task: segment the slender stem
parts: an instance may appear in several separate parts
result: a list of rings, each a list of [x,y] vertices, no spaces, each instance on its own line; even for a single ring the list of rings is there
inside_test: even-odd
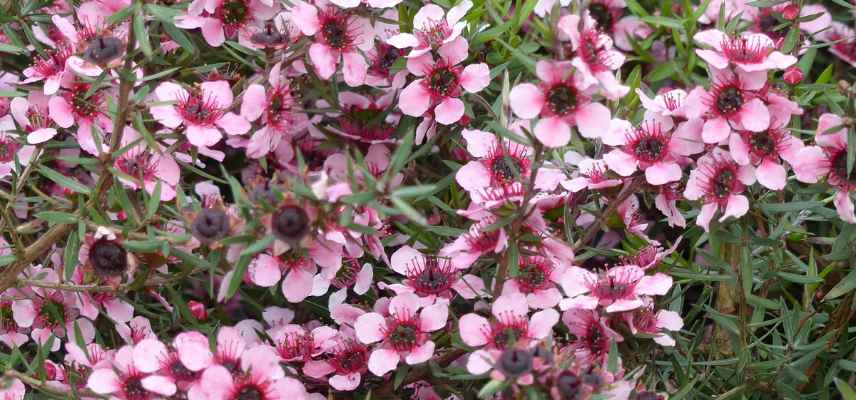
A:
[[[9,369],[4,372],[5,377],[14,379],[18,379],[27,385],[38,390],[60,398],[71,398],[75,394],[84,396],[88,398],[107,399],[109,397],[98,394],[88,389],[81,389],[76,391],[76,393],[69,389],[63,389],[58,387],[50,386],[44,381],[33,377],[15,370]]]
[[[586,246],[594,237],[600,229],[600,224],[615,212],[620,205],[642,185],[642,181],[639,177],[635,178],[620,191],[616,199],[612,200],[604,211],[595,222],[588,227],[584,234],[574,245],[575,249]]]

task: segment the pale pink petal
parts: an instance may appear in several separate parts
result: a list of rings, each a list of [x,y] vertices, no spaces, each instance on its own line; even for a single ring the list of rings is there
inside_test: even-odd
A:
[[[321,79],[327,80],[335,73],[339,55],[326,45],[316,42],[311,45],[309,49],[309,56],[318,74]]]
[[[176,128],[183,123],[183,119],[174,106],[170,105],[164,105],[162,106],[152,106],[149,111],[156,120],[163,125],[170,128]]]
[[[610,313],[619,312],[623,312],[633,310],[643,306],[644,304],[641,299],[636,298],[634,299],[623,299],[617,300],[605,308],[606,312]]]
[[[591,103],[580,108],[574,115],[575,120],[578,129],[581,135],[586,138],[598,138],[604,129],[609,127],[611,117],[609,109],[599,103]]]
[[[37,314],[32,300],[15,300],[12,304],[11,309],[12,307],[13,318],[16,324],[20,327],[26,328],[31,327]]]
[[[673,282],[671,277],[662,273],[658,273],[642,277],[636,285],[636,293],[643,295],[665,295],[671,287]]]
[[[481,161],[470,161],[458,170],[455,176],[456,180],[463,189],[470,191],[481,189],[489,186],[491,182],[491,175],[490,173]]]
[[[770,115],[767,108],[760,99],[755,98],[744,104],[739,114],[740,122],[744,128],[754,132],[761,132],[767,129],[770,123]]]
[[[645,171],[646,179],[650,185],[660,185],[672,182],[679,181],[682,177],[682,169],[676,162],[659,162],[649,166]]]
[[[399,107],[404,114],[409,116],[420,117],[428,110],[431,104],[431,95],[423,83],[422,78],[410,83],[407,87],[403,89],[399,97]]]
[[[534,338],[539,339],[543,339],[549,336],[553,328],[559,320],[560,315],[555,309],[547,309],[545,310],[539,311],[533,314],[529,323],[529,334]]]
[[[101,394],[109,394],[117,392],[121,389],[122,383],[117,374],[111,369],[105,369],[97,369],[92,372],[87,381],[87,387],[96,393]]]
[[[53,128],[42,128],[32,132],[27,135],[27,142],[30,144],[37,144],[45,142],[51,139],[57,135],[57,130]]]
[[[787,176],[787,172],[783,166],[768,159],[764,159],[756,171],[756,176],[759,183],[771,190],[780,190],[785,187]]]
[[[725,210],[719,220],[721,222],[725,220],[731,216],[738,218],[744,215],[748,212],[749,206],[748,198],[742,195],[731,195],[728,200]]]
[[[432,332],[444,327],[448,318],[448,305],[442,302],[438,302],[434,304],[423,308],[420,314],[421,330],[427,332]]]
[[[185,132],[189,142],[195,146],[204,147],[209,147],[218,143],[222,139],[222,134],[219,129],[212,127],[205,127],[197,125],[188,125]]]
[[[479,64],[472,64],[465,67],[462,73],[460,83],[463,88],[470,93],[476,93],[487,87],[490,83],[490,71],[488,65],[480,62]]]
[[[548,147],[555,148],[561,147],[565,145],[570,141],[571,133],[570,126],[563,119],[556,117],[550,117],[539,120],[534,129],[534,133],[537,139],[543,144]]]
[[[703,49],[696,49],[695,52],[698,56],[708,64],[715,68],[720,69],[727,68],[729,63],[728,59],[724,57],[719,53],[715,51],[711,50]]]
[[[714,29],[709,29],[703,31],[697,32],[693,37],[694,40],[698,42],[706,45],[718,50],[721,48],[721,44],[727,40],[728,36],[720,30]]]
[[[489,132],[478,130],[463,129],[462,136],[466,139],[467,149],[472,156],[479,158],[487,156],[490,152],[497,144],[497,139],[495,135]]]
[[[307,270],[302,268],[297,268],[288,272],[282,283],[282,292],[287,301],[291,303],[300,303],[311,294],[313,286],[314,274]]]
[[[844,221],[851,224],[856,224],[856,213],[854,213],[854,204],[849,192],[841,190],[837,192],[834,198],[834,204],[840,218]]]
[[[735,132],[730,135],[729,142],[729,147],[730,153],[735,162],[736,162],[740,165],[746,165],[751,162],[749,150],[748,146],[745,142],[742,136],[739,133]]]
[[[609,168],[622,176],[630,176],[637,170],[637,162],[634,156],[625,152],[621,149],[614,149],[603,156],[603,159]]]
[[[579,267],[571,266],[562,275],[559,280],[560,285],[567,296],[572,297],[589,292],[588,282],[592,282],[596,280],[596,276],[592,273]]]
[[[406,363],[410,365],[414,365],[422,363],[428,361],[433,355],[435,347],[435,342],[429,340],[420,346],[412,350],[405,358]]]
[[[149,391],[155,393],[165,396],[171,396],[176,393],[177,388],[173,380],[161,375],[150,375],[142,378],[141,383],[144,388]]]
[[[422,302],[418,296],[412,293],[404,293],[394,297],[389,304],[389,310],[391,314],[410,316],[415,315],[422,304]]]
[[[449,125],[459,121],[464,114],[465,110],[465,105],[460,99],[456,98],[447,97],[439,104],[434,108],[435,120],[439,123],[445,125]]]
[[[682,319],[678,313],[673,311],[665,310],[660,310],[657,314],[657,327],[666,329],[670,331],[678,331],[682,328],[684,324]]]
[[[353,87],[362,85],[365,82],[368,66],[363,56],[356,52],[347,52],[342,54],[343,60],[343,73],[346,84]]]
[[[713,217],[718,207],[717,207],[716,203],[705,203],[701,208],[700,212],[697,217],[696,220],[697,225],[702,227],[706,232],[709,232],[709,225],[710,221]]]
[[[721,117],[711,119],[705,122],[702,131],[702,138],[705,143],[713,144],[718,143],[726,139],[732,131],[726,119]]]
[[[400,360],[400,357],[398,353],[390,349],[380,348],[373,351],[370,356],[368,362],[368,367],[371,372],[377,376],[382,376],[396,368]]]
[[[401,49],[415,47],[419,44],[417,37],[409,33],[399,33],[388,38],[386,42],[396,48]]]
[[[799,181],[806,183],[816,183],[820,177],[825,176],[829,171],[829,167],[825,161],[827,157],[823,149],[817,146],[807,146],[798,152],[796,158],[797,162],[794,166],[796,177]]]
[[[63,128],[70,128],[74,123],[74,116],[72,108],[64,98],[60,96],[52,96],[49,101],[49,116],[57,125]]]
[[[261,254],[255,258],[248,268],[249,275],[252,282],[258,286],[267,287],[273,286],[281,279],[281,271],[277,260],[273,257],[267,254]]]
[[[340,391],[352,391],[356,389],[359,385],[361,381],[361,373],[350,373],[352,374],[342,375],[337,374],[330,377],[328,381],[333,388]]]
[[[134,364],[140,371],[147,373],[151,373],[160,369],[160,362],[167,354],[167,348],[163,343],[156,339],[149,338],[141,341],[134,346],[133,354]]]
[[[264,112],[265,108],[266,96],[264,86],[257,84],[253,84],[248,87],[244,93],[240,112],[243,117],[249,121],[254,121],[260,117]]]
[[[466,59],[468,55],[468,48],[469,50],[468,42],[463,37],[458,37],[450,42],[443,44],[438,50],[439,57],[446,61],[447,65],[456,65]]]
[[[494,359],[487,350],[478,350],[469,355],[467,365],[467,369],[471,374],[479,375],[489,372],[493,367]]]
[[[201,29],[203,36],[208,44],[213,47],[220,47],[225,41],[225,35],[222,22],[218,19],[214,18],[206,18],[203,22]]]
[[[419,251],[408,245],[404,245],[393,253],[390,258],[390,267],[396,272],[402,275],[406,275],[408,270],[414,263],[424,259],[424,255]]]
[[[295,1],[295,5],[291,11],[291,20],[300,30],[305,36],[312,36],[321,28],[318,16],[318,11],[316,7],[304,1],[300,0],[301,1]]]
[[[515,86],[509,93],[509,100],[512,111],[520,118],[531,119],[538,116],[545,103],[544,93],[536,85],[529,83],[523,83]]]
[[[472,347],[477,347],[485,345],[488,341],[485,332],[490,332],[490,324],[487,319],[476,314],[471,314],[460,316],[458,327],[461,338],[464,343]]]
[[[251,128],[251,124],[243,117],[232,112],[224,113],[221,118],[216,121],[216,125],[224,129],[225,132],[230,135],[240,135],[248,132]]]
[[[384,339],[384,332],[387,325],[384,317],[376,313],[366,313],[357,318],[354,324],[354,328],[357,338],[363,343],[368,344],[377,342]]]

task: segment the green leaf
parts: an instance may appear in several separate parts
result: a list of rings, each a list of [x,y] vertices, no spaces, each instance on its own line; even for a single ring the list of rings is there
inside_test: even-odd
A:
[[[492,380],[485,384],[482,388],[478,393],[478,397],[484,399],[490,398],[497,393],[501,392],[503,390],[510,384],[510,380]]]
[[[261,252],[267,249],[274,240],[274,235],[266,235],[245,248],[240,254],[239,256],[244,257],[248,257]]]
[[[229,282],[228,289],[226,295],[227,300],[231,298],[237,291],[240,286],[241,282],[249,264],[252,259],[250,256],[240,256],[232,272],[231,278]]]
[[[5,53],[14,54],[18,55],[27,53],[26,49],[20,47],[5,43],[0,43],[0,53]]]
[[[824,207],[824,203],[819,201],[796,201],[798,202],[780,203],[770,203],[760,204],[759,208],[766,213],[781,213],[796,212],[820,208]]]
[[[611,340],[609,345],[608,362],[608,371],[614,374],[618,372],[618,365],[619,353],[616,340]]]
[[[847,293],[856,288],[856,270],[852,270],[849,274],[844,277],[839,283],[828,292],[824,298],[824,301],[834,299],[843,295]]]
[[[821,283],[825,280],[817,276],[813,276],[803,275],[785,272],[777,272],[778,276],[787,281],[802,284]]]
[[[75,266],[79,263],[78,258],[80,246],[80,240],[77,231],[72,231],[68,236],[63,254],[63,273],[65,281],[70,281],[72,277]]]
[[[145,26],[144,16],[142,12],[142,3],[136,3],[136,4],[133,22],[133,30],[135,38],[140,48],[146,57],[151,57],[153,53],[148,32]]]
[[[152,218],[157,211],[159,207],[161,199],[161,189],[162,191],[161,181],[157,181],[155,187],[147,201],[146,206],[146,212],[145,219],[148,220]]]
[[[782,45],[782,53],[789,53],[793,50],[796,45],[799,38],[799,29],[795,27],[792,27],[786,36]]]
[[[683,26],[680,20],[672,18],[660,16],[649,15],[640,17],[640,20],[649,24],[650,25],[658,27],[665,27],[676,30],[683,30]]]
[[[401,198],[420,197],[426,196],[434,193],[437,189],[437,185],[418,185],[414,186],[401,187],[393,191],[391,195],[397,197]]]
[[[842,380],[837,377],[833,377],[834,381],[837,388],[842,397],[843,400],[856,400],[856,390],[846,382]]]
[[[393,206],[403,215],[412,221],[420,225],[427,225],[427,220],[414,208],[406,202],[400,198],[395,196],[391,196],[390,200]]]
[[[415,130],[411,129],[405,135],[395,152],[390,159],[389,168],[384,176],[384,182],[387,182],[403,168],[412,150],[415,132]]]
[[[90,188],[71,178],[67,177],[56,171],[48,167],[41,165],[39,169],[40,174],[44,176],[63,187],[68,189],[74,192],[88,195],[92,194]]]
[[[130,5],[121,9],[113,14],[107,18],[108,25],[118,25],[118,23],[128,18],[135,9],[135,6]]]
[[[156,252],[160,250],[162,241],[156,240],[126,240],[122,242],[122,246],[133,252],[150,253]]]
[[[38,218],[44,220],[52,224],[76,224],[78,221],[78,216],[70,213],[57,211],[45,211],[34,214]]]

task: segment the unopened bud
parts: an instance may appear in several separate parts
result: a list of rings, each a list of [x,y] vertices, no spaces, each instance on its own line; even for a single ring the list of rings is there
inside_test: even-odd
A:
[[[203,320],[207,319],[207,311],[205,307],[202,303],[192,300],[188,301],[188,307],[192,315],[198,320]]]
[[[791,66],[784,71],[783,77],[784,81],[790,85],[795,85],[799,83],[803,80],[803,74],[800,68],[796,66]]]
[[[792,21],[799,17],[799,7],[792,3],[786,6],[782,11],[782,15],[785,20]]]

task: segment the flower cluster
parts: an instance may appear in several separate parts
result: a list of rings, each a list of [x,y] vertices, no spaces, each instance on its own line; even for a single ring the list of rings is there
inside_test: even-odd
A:
[[[800,351],[845,345],[852,293],[832,312],[830,302],[854,289],[845,265],[855,232],[854,88],[845,80],[831,85],[834,64],[818,69],[813,60],[836,57],[856,67],[856,33],[825,8],[800,1],[645,3],[616,0],[511,2],[380,0],[205,0],[148,2],[139,0],[58,1],[0,4],[0,51],[11,56],[0,65],[0,371],[0,399],[45,394],[70,398],[230,400],[318,400],[351,396],[361,398],[488,399],[664,399],[672,392],[689,393],[702,377],[686,378],[695,365],[776,368],[770,375],[802,378],[770,384],[763,375],[733,387],[804,391],[818,367]],[[697,350],[729,358],[694,362]],[[842,357],[826,378],[850,367]],[[791,260],[800,273],[772,267]],[[806,345],[816,335],[829,343]]]

